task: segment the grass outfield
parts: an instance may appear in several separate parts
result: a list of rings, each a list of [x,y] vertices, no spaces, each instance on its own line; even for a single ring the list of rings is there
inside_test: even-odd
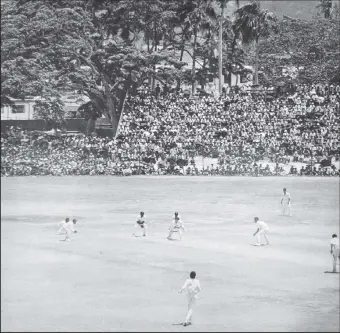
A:
[[[27,177],[1,178],[1,331],[287,331],[339,331],[339,274],[324,274],[324,270],[332,270],[329,240],[332,234],[339,233],[339,178],[272,177],[268,178],[228,177],[162,177]],[[186,296],[176,293],[192,269],[196,271],[203,289],[193,314],[194,325],[187,327],[173,325],[183,322],[186,312]],[[67,215],[78,219],[78,232],[71,243],[58,241],[63,237],[56,236],[57,224]],[[167,241],[168,226],[174,211],[179,211],[188,231],[182,241]],[[263,247],[250,246],[256,241],[252,236],[256,228],[252,218],[257,215],[269,225],[271,245]],[[132,238],[133,226],[140,210],[145,211],[147,220],[153,223],[152,236]],[[292,196],[292,217],[280,217],[280,195],[284,186]]]

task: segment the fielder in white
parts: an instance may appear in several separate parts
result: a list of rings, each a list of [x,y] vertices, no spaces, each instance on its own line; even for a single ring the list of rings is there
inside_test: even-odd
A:
[[[70,220],[67,216],[65,219],[66,220],[61,221],[58,225],[58,227],[59,227],[61,228],[57,231],[57,235],[64,234],[66,233],[68,228],[68,224]]]
[[[147,226],[144,212],[140,212],[140,214],[134,226],[135,229],[140,229],[140,227],[143,231],[143,236],[146,236],[146,232]],[[133,236],[136,236],[135,232],[134,231]]]
[[[283,188],[283,194],[281,198],[282,214],[282,216],[284,216],[286,211],[288,211],[290,217],[291,215],[291,199],[290,195],[287,191],[286,188]]]
[[[182,231],[186,231],[184,224],[181,219],[178,212],[175,212],[174,217],[174,219],[171,224],[169,228],[169,234],[167,238],[169,240],[173,239],[172,238],[172,234],[176,232],[179,234],[180,239],[182,239]]]
[[[257,225],[257,229],[253,236],[255,237],[257,234],[257,243],[254,245],[259,246],[261,245],[260,235],[262,234],[264,237],[266,241],[266,245],[270,244],[269,243],[269,239],[268,241],[267,235],[269,231],[269,227],[268,226],[265,222],[261,221],[260,221],[258,217],[254,217],[254,221]]]
[[[196,278],[196,272],[192,271],[190,274],[190,278],[186,280],[179,292],[180,293],[182,293],[184,289],[185,290],[187,291],[188,307],[188,311],[185,320],[183,324],[185,326],[191,325],[192,324],[192,320],[193,308],[196,302],[199,292],[201,292],[200,282]]]
[[[71,236],[73,233],[77,233],[77,232],[74,227],[77,221],[76,219],[73,219],[71,223],[70,220],[67,216],[67,218],[59,223],[60,228],[57,233],[58,235],[67,233],[65,238],[64,241],[69,241],[71,240]]]
[[[73,218],[72,223],[70,226],[71,230],[73,233],[77,233],[77,230],[75,230],[75,226],[77,222],[77,221],[78,220],[74,219]]]
[[[333,273],[336,273],[336,267],[338,259],[340,260],[339,247],[339,240],[336,234],[334,234],[333,233],[332,238],[330,242],[331,246],[330,254],[331,252],[333,259]]]

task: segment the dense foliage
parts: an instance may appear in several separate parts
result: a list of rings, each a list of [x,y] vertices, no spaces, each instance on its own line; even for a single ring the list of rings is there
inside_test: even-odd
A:
[[[266,10],[261,9],[260,3],[257,1],[245,5],[240,8],[236,11],[236,16],[235,21],[233,25],[236,37],[241,38],[244,44],[249,44],[253,42],[255,43],[255,74],[254,83],[258,85],[258,64],[260,41],[263,39],[268,38],[271,34],[273,32],[277,33],[276,16]]]
[[[116,132],[120,116],[129,87],[135,82],[139,82],[149,75],[154,73],[156,64],[165,63],[176,64],[178,68],[182,67],[167,50],[157,50],[158,34],[152,35],[153,50],[144,50],[134,44],[136,37],[132,32],[138,32],[141,26],[146,26],[145,18],[156,18],[147,11],[143,12],[143,8],[153,10],[157,6],[151,6],[150,2],[141,7],[142,3],[128,0],[116,1],[110,0],[99,2],[94,0],[84,1],[61,1],[39,0],[35,1],[23,0],[3,6],[1,29],[2,65],[2,78],[1,97],[2,103],[12,98],[22,98],[28,95],[41,96],[45,98],[60,99],[60,93],[66,90],[75,90],[89,97],[96,109],[110,119],[114,133]],[[133,17],[124,18],[124,14]],[[157,18],[161,18],[158,12]],[[153,22],[155,28],[157,22]]]
[[[312,21],[304,21],[286,17],[280,19],[278,23],[279,27],[279,33],[264,40],[260,45],[260,52],[259,63],[260,69],[266,74],[262,78],[264,83],[274,84],[279,81],[282,75],[282,68],[292,66],[300,69],[298,75],[295,80],[296,83],[304,84],[317,83],[339,83],[339,61],[340,51],[339,44],[340,26],[338,20],[327,20],[319,18]]]
[[[93,120],[104,115],[111,123],[115,135],[128,91],[148,80],[151,88],[155,88],[155,80],[171,85],[191,82],[194,93],[196,80],[204,87],[208,80],[221,74],[222,67],[230,72],[240,73],[245,64],[255,64],[265,75],[260,77],[260,83],[275,84],[281,79],[282,66],[303,67],[296,79],[301,83],[336,81],[340,79],[334,75],[339,70],[339,23],[329,17],[312,21],[304,21],[287,18],[279,18],[277,23],[269,27],[268,23],[272,17],[256,3],[246,4],[237,10],[236,21],[221,14],[230,1],[224,0],[189,0],[177,1],[155,0],[75,0],[71,1],[35,0],[13,0],[1,4],[1,106],[9,104],[12,98],[22,99],[28,96],[43,96],[53,111],[59,113],[52,117],[50,112],[39,112],[38,116],[57,126],[63,118],[63,104],[60,97],[66,91],[75,91],[87,96],[91,103],[83,106],[89,120]],[[191,59],[190,64],[184,63],[184,54]],[[254,46],[239,45],[237,39]],[[279,34],[269,34],[273,27]],[[218,52],[222,55],[218,62]]]

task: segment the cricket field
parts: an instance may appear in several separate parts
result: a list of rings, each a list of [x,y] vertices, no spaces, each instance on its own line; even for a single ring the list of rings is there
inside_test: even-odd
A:
[[[339,234],[339,178],[274,177],[262,178],[240,177],[176,177],[172,176],[130,177],[95,177],[14,177],[1,179],[1,331],[113,331],[180,331],[282,331],[286,332],[307,331],[312,332],[339,331],[339,274],[325,274],[324,271],[333,269],[330,251],[330,240],[333,233]],[[177,292],[192,270],[196,270],[202,289],[193,314],[193,325],[186,327],[179,325],[185,318],[187,307],[186,296]],[[67,216],[77,218],[77,232],[71,242],[62,242],[63,236],[56,235],[58,223]],[[187,230],[182,240],[167,241],[169,224],[175,211],[179,211]],[[256,226],[253,220],[256,215],[269,225],[271,245],[254,248]],[[140,211],[144,211],[151,228],[149,237],[132,237],[133,227]],[[292,196],[292,217],[280,216],[280,198],[284,186]]]

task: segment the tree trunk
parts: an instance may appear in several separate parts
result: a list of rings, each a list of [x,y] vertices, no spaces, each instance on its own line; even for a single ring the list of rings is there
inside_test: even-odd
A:
[[[255,62],[255,68],[254,79],[253,81],[255,85],[258,85],[258,69],[259,53],[259,38],[256,38],[256,42],[255,40],[256,45]]]
[[[119,117],[117,113],[116,106],[112,97],[112,96],[109,85],[106,81],[104,78],[103,83],[104,81],[105,95],[107,107],[107,112],[111,123],[112,129],[112,136],[115,137],[118,128],[119,118]]]
[[[185,38],[183,33],[182,42],[181,48],[180,61],[182,62],[184,54],[185,42]],[[179,79],[181,78],[177,79],[177,88],[179,91],[181,84],[181,79]]]
[[[127,99],[128,95],[128,90],[126,90],[126,92],[123,98],[121,110],[119,119],[118,123],[117,130],[114,136],[115,138],[119,135],[119,131],[120,125],[123,115],[125,108],[125,103]]]
[[[157,53],[158,47],[158,38],[156,28],[156,23],[154,23],[153,36],[154,36],[153,40],[153,44],[151,50],[152,52],[156,51]],[[153,93],[154,92],[156,84],[155,71],[156,73],[156,67],[154,64],[153,68],[154,74],[152,76],[152,85],[151,89]]]
[[[91,118],[87,120],[86,125],[86,136],[90,136],[90,134],[94,131],[95,125],[95,123],[92,118]]]
[[[201,75],[200,86],[201,84],[201,89],[204,90],[206,81],[205,71],[206,65],[206,58],[204,58],[203,61],[202,71],[203,75]]]
[[[155,75],[152,75],[152,88],[151,86],[152,92],[154,92],[156,84],[156,80]],[[155,74],[156,68],[155,64],[153,67],[154,72]]]
[[[183,59],[184,53],[185,43],[184,45],[185,41],[184,34],[183,36],[182,44],[181,49],[180,60],[182,63]],[[177,81],[177,89],[179,90],[181,86],[181,81],[180,77]]]
[[[326,8],[324,12],[324,15],[325,19],[329,19],[331,18],[332,4],[332,0],[327,0],[325,4]]]
[[[151,73],[148,78],[148,84],[150,89],[152,90],[152,85],[153,81]],[[150,46],[150,40],[148,36],[147,39],[147,50],[150,55],[152,52]]]
[[[112,137],[115,137],[116,134],[118,129],[119,119],[118,115],[117,114],[116,106],[111,96],[109,96],[108,99],[108,112],[109,112],[112,129]]]
[[[219,95],[223,94],[222,93],[222,88],[223,62],[223,53],[222,55],[223,47],[223,38],[222,40],[223,34],[223,26],[224,16],[225,0],[222,0],[221,7],[221,15],[219,25],[219,39],[218,44],[219,48],[218,53],[218,64],[219,84]]]
[[[196,52],[197,34],[197,27],[195,27],[194,38],[193,53],[192,62],[193,60],[192,67],[192,94],[195,94],[196,86],[195,81],[196,67],[195,69],[196,61]]]
[[[184,44],[184,39],[183,42],[181,49],[180,60],[182,62],[184,54],[184,49],[185,45]]]

